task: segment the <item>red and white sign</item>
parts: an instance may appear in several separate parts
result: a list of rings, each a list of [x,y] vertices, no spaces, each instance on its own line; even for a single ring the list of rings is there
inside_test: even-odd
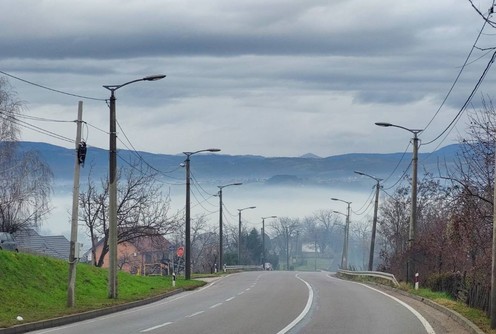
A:
[[[176,252],[176,253],[178,257],[182,257],[184,254],[184,246],[183,248],[182,246],[178,248]]]

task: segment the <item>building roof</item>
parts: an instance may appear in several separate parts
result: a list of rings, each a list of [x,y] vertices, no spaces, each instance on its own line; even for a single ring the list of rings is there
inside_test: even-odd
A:
[[[21,252],[31,252],[45,255],[61,259],[69,259],[70,243],[63,235],[55,236],[44,236],[40,235],[33,229],[29,229],[27,230],[19,231],[14,234],[15,239]]]

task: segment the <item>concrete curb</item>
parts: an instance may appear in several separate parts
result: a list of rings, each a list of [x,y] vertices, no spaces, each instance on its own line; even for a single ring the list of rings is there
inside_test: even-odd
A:
[[[469,320],[457,312],[428,299],[423,298],[418,296],[412,295],[404,291],[398,290],[397,292],[399,293],[415,299],[424,303],[430,306],[443,313],[457,322],[470,332],[474,334],[486,334],[482,330]]]
[[[400,294],[417,300],[441,312],[454,320],[461,325],[467,330],[474,334],[486,334],[482,330],[469,320],[457,312],[439,304],[438,304],[431,300],[411,294],[405,291],[387,286],[375,283],[368,282],[367,284],[371,284],[375,286],[383,288],[383,289],[393,291]]]
[[[414,295],[402,290],[381,284],[376,283],[372,282],[361,282],[361,283],[373,285],[377,287],[381,288],[385,290],[393,291],[402,295],[408,297],[415,299],[441,312],[454,320],[461,325],[467,330],[473,334],[487,334],[484,332],[472,322],[457,312],[434,302],[434,301],[418,296]],[[335,275],[336,278],[345,279],[339,276],[340,275]]]
[[[70,324],[76,322],[90,319],[109,314],[121,311],[155,302],[165,298],[170,297],[184,291],[184,289],[177,289],[170,292],[146,299],[127,303],[96,310],[89,311],[81,313],[30,323],[15,326],[7,328],[0,329],[0,334],[18,334],[27,332]]]

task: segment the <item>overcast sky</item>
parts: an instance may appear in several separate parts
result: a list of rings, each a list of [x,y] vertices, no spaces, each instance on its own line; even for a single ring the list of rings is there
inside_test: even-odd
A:
[[[411,134],[403,130],[377,127],[373,122],[384,121],[415,129],[427,128],[420,138],[426,143],[437,137],[454,118],[489,63],[493,50],[475,49],[447,101],[434,118],[473,46],[484,22],[468,0],[384,0],[380,1],[346,0],[111,0],[2,0],[0,4],[0,71],[60,91],[107,100],[110,94],[101,85],[120,84],[152,74],[166,74],[167,78],[154,82],[138,82],[117,90],[117,118],[120,125],[119,139],[128,144],[125,135],[136,149],[158,153],[175,153],[218,147],[226,154],[251,154],[269,156],[298,156],[311,152],[322,157],[353,152],[397,152],[406,150]],[[105,102],[64,95],[9,78],[11,84],[25,103],[25,113],[32,116],[58,120],[75,120],[78,100],[84,101],[83,118],[89,125],[83,134],[89,145],[108,148],[109,109]],[[75,135],[75,124],[69,123],[28,121],[32,124],[72,139]],[[465,132],[466,120],[463,116],[448,137],[420,148],[427,152],[452,143]],[[70,143],[25,129],[22,134],[22,140],[41,141],[71,148]],[[476,46],[483,49],[495,47],[495,29],[487,24]],[[490,70],[473,101],[479,103],[482,95],[494,93],[494,74]],[[475,4],[485,14],[491,6],[492,0],[481,0]]]

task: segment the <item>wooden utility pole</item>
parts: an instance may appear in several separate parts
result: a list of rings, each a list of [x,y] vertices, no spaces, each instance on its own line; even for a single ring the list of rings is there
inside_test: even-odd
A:
[[[83,102],[79,100],[78,107],[77,132],[76,135],[75,150],[76,148],[73,187],[73,203],[72,207],[71,230],[70,250],[69,257],[69,275],[67,297],[67,307],[75,307],[75,292],[76,270],[77,261],[76,252],[77,243],[78,221],[78,212],[79,190],[80,168],[79,147],[81,140],[82,108]]]
[[[490,307],[490,325],[491,329],[496,329],[496,159],[495,161],[495,171],[494,176],[495,182],[493,186],[494,190],[493,199],[493,224],[492,247],[492,261],[491,280],[491,284]]]

